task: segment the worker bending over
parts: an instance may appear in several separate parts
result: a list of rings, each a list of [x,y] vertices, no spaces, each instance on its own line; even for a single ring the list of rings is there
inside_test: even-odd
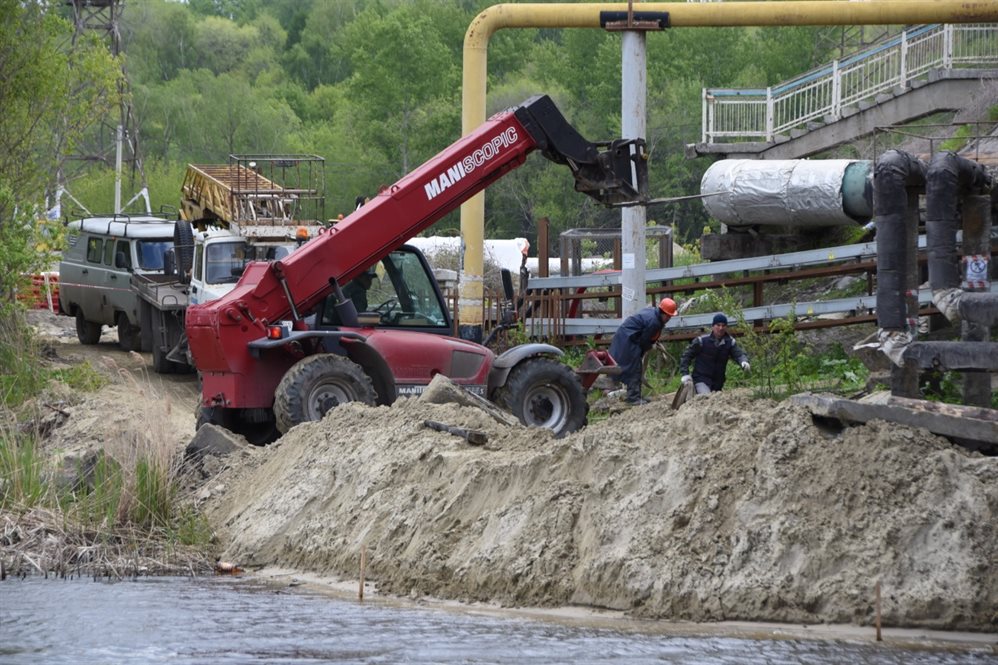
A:
[[[645,404],[649,401],[642,397],[643,365],[643,356],[659,338],[662,330],[671,317],[677,314],[677,305],[671,298],[664,298],[655,306],[647,307],[625,319],[612,338],[609,353],[621,369],[619,379],[627,389],[626,401],[631,404]]]
[[[681,356],[680,365],[681,380],[684,384],[693,382],[697,394],[704,394],[722,390],[726,379],[726,367],[729,359],[734,359],[746,373],[750,370],[748,356],[727,331],[728,320],[724,314],[718,313],[713,318],[711,332],[694,338]],[[693,360],[692,377],[690,370],[690,361]]]

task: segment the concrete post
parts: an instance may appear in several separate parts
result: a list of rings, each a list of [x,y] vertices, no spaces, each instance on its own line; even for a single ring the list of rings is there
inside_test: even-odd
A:
[[[626,139],[646,137],[646,105],[647,91],[646,68],[646,37],[643,31],[627,31],[622,33],[622,54],[621,75],[622,81],[621,136]],[[646,306],[645,275],[646,259],[645,244],[646,207],[642,206],[622,208],[621,217],[622,266],[622,316],[626,318]]]

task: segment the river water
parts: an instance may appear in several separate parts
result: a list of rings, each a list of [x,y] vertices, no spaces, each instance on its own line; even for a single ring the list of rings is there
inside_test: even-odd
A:
[[[0,665],[102,665],[167,663],[181,665],[362,663],[471,664],[500,663],[522,665],[559,663],[680,664],[728,665],[748,663],[829,665],[840,664],[949,665],[998,662],[992,652],[908,651],[869,644],[798,640],[754,640],[725,637],[690,637],[572,626],[528,619],[500,617],[417,607],[400,607],[378,602],[358,602],[268,586],[248,578],[213,578],[149,578],[111,583],[78,580],[10,579],[0,583]]]

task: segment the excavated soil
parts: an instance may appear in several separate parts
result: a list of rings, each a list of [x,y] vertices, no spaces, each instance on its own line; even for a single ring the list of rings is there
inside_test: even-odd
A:
[[[927,432],[878,422],[837,432],[820,429],[802,407],[722,393],[696,399],[674,413],[661,401],[626,411],[558,441],[543,431],[500,425],[478,409],[403,400],[391,408],[348,405],[335,409],[323,421],[294,427],[277,445],[249,454],[208,484],[205,507],[228,545],[224,558],[250,566],[275,566],[355,579],[362,549],[366,549],[367,574],[382,592],[524,606],[580,605],[625,610],[638,617],[699,621],[733,620],[873,624],[875,583],[881,583],[884,625],[986,630],[998,628],[998,529],[998,460],[968,453]],[[487,432],[490,441],[483,448],[422,426],[426,419]]]
[[[622,610],[636,617],[674,620],[873,624],[875,584],[881,583],[883,625],[985,631],[998,631],[998,459],[968,452],[926,431],[880,422],[840,429],[817,425],[804,407],[762,400],[734,391],[700,397],[672,412],[667,398],[607,415],[592,413],[589,427],[557,441],[544,431],[500,424],[479,408],[404,399],[389,408],[348,404],[332,410],[323,421],[297,426],[274,445],[209,458],[190,481],[225,550],[223,558],[245,567],[278,567],[326,577],[357,579],[362,549],[366,552],[367,576],[380,593],[495,603],[506,607],[575,605]],[[147,371],[148,359],[115,351],[107,339],[98,347],[82,347],[63,334],[52,362],[90,361],[110,372],[112,383],[95,393],[50,393],[43,414],[48,446],[73,451],[152,434],[180,450],[192,439],[197,382],[191,377],[162,377]],[[473,447],[460,437],[424,427],[426,419],[486,432],[488,443]]]

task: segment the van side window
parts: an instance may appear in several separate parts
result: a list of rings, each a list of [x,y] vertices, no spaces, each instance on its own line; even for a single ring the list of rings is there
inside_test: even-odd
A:
[[[102,239],[94,237],[88,238],[87,253],[87,260],[92,263],[101,263],[103,244]]]
[[[113,256],[114,257],[114,241],[109,241],[105,243],[104,252],[104,256],[103,263],[108,266],[114,266]]]
[[[130,243],[126,240],[118,240],[116,244],[115,257],[115,264],[117,259],[117,255],[120,254],[124,256],[125,262],[123,268],[127,270],[132,270],[132,260]]]

